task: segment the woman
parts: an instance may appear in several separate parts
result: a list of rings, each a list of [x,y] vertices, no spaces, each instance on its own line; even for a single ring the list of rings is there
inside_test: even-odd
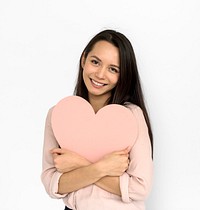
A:
[[[91,163],[83,157],[71,151],[60,148],[53,134],[50,121],[53,107],[50,109],[47,116],[45,130],[43,164],[42,181],[48,194],[54,198],[62,198],[65,204],[65,209],[90,210],[106,209],[113,210],[123,209],[124,210],[142,210],[146,208],[144,202],[151,189],[152,172],[153,140],[150,123],[145,106],[138,72],[134,52],[130,41],[121,33],[111,30],[106,30],[97,34],[88,44],[83,51],[80,60],[79,72],[74,94],[87,100],[96,112],[100,109],[108,104],[120,104],[130,109],[137,120],[138,126],[138,134],[136,142],[132,148],[128,148],[105,155],[102,159],[94,163]]]

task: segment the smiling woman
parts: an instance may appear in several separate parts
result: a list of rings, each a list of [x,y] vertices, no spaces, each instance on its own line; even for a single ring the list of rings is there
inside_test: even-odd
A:
[[[105,102],[111,97],[111,92],[113,88],[115,88],[116,85],[118,81],[120,72],[119,71],[119,49],[108,42],[104,41],[100,41],[95,44],[93,48],[86,58],[82,57],[83,79],[88,91],[88,95],[90,103],[94,105],[96,100],[100,101]],[[96,111],[100,108],[98,107],[94,107],[95,111]]]
[[[95,162],[90,161],[84,157],[66,148],[61,148],[54,134],[52,127],[52,114],[56,107],[51,108],[48,113],[46,121],[44,144],[42,180],[46,190],[49,195],[54,198],[62,198],[65,204],[65,209],[84,210],[114,210],[118,209],[129,210],[144,210],[145,206],[144,201],[149,193],[151,188],[152,172],[153,140],[150,122],[145,106],[137,67],[134,52],[130,41],[121,33],[111,30],[105,30],[96,35],[88,44],[83,51],[80,58],[79,70],[77,82],[74,93],[75,97],[79,96],[89,102],[95,113],[111,104],[116,104],[123,107],[134,118],[136,123],[129,123],[131,130],[132,145],[117,151],[110,152]],[[93,145],[95,143],[95,135],[90,136],[91,132],[85,131],[87,138],[92,138]],[[104,135],[104,142],[111,141],[116,144],[115,138],[108,138],[108,135]],[[118,128],[119,135],[122,142],[126,137],[122,130]],[[96,134],[105,132],[101,128]],[[133,129],[136,133],[132,135]],[[127,116],[126,121],[129,122]],[[82,109],[77,108],[77,111]],[[81,103],[77,105],[81,106]]]

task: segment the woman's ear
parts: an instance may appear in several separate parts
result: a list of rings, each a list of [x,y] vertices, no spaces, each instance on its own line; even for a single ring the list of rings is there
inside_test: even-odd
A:
[[[84,68],[86,58],[85,57],[85,53],[83,53],[81,60],[81,67]]]

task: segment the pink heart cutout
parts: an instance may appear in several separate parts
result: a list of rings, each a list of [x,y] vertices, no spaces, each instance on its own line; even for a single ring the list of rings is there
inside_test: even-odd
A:
[[[96,114],[93,109],[89,102],[82,98],[78,96],[70,96],[59,101],[53,109],[51,121],[54,134],[61,148],[65,148],[75,152],[92,162],[95,162],[100,159],[105,155],[114,151],[118,151],[124,149],[129,146],[133,146],[136,139],[138,130],[137,127],[137,123],[135,117],[130,109],[123,106],[122,105],[112,104],[105,106],[99,110]]]

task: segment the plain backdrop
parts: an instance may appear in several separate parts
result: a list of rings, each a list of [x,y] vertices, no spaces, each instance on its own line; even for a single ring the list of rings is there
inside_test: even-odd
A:
[[[72,95],[78,69],[79,57],[84,47],[93,36],[101,30],[111,28],[124,33],[132,42],[136,55],[144,92],[153,127],[154,137],[154,181],[152,191],[147,201],[147,210],[198,210],[200,194],[200,92],[200,5],[200,0],[170,0],[166,1],[158,0],[123,1],[111,0],[94,1],[90,0],[75,0],[71,1],[63,0],[0,0],[0,134],[1,138],[0,161],[0,210],[30,210],[41,209],[56,210],[65,208],[62,201],[51,199],[46,193],[40,180],[44,126],[47,110],[65,96]]]

